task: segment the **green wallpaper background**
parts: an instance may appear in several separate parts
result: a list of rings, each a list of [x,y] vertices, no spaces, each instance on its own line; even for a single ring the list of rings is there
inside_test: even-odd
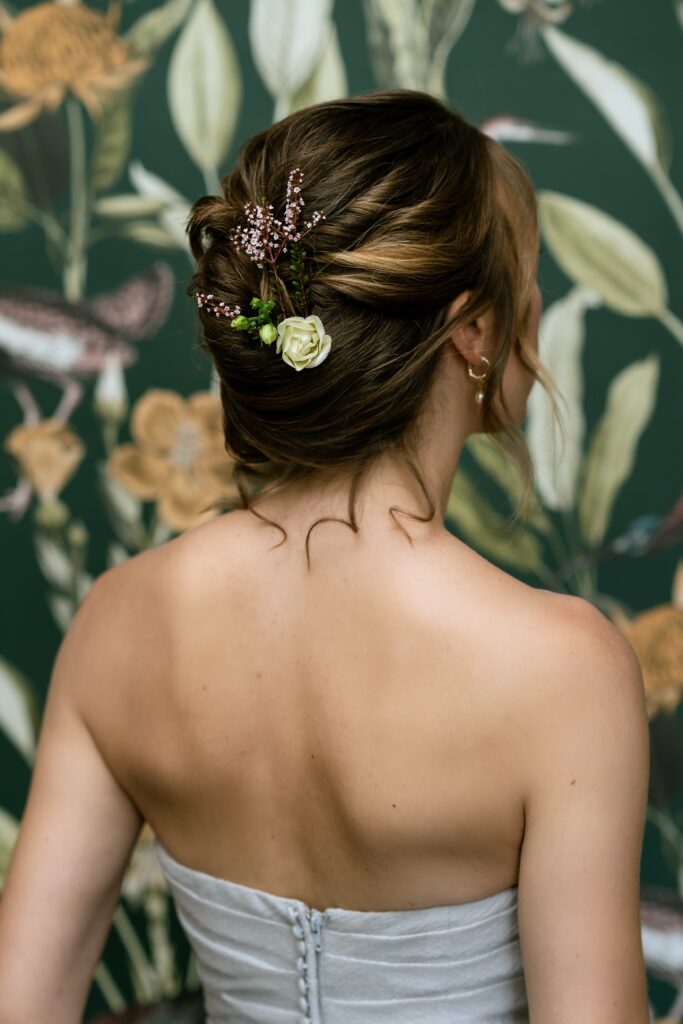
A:
[[[216,395],[207,359],[197,350],[195,309],[183,291],[192,266],[180,226],[190,201],[215,187],[244,139],[297,105],[393,85],[433,90],[523,158],[538,191],[543,227],[541,351],[567,400],[568,445],[554,456],[545,395],[532,391],[526,428],[539,473],[538,501],[528,531],[512,545],[503,524],[519,490],[514,468],[480,435],[468,442],[449,505],[449,527],[486,556],[531,583],[580,594],[596,603],[631,639],[643,666],[651,725],[651,793],[642,864],[642,925],[653,1017],[683,1018],[683,536],[683,169],[680,88],[683,63],[683,3],[624,0],[336,0],[130,0],[108,24],[103,5],[48,3],[0,5],[0,831],[0,888],[27,795],[46,686],[62,635],[93,578],[110,565],[189,526],[220,482]],[[198,987],[194,965],[143,831],[93,986],[86,1017],[173,997]],[[178,424],[199,446],[184,464],[173,436],[162,449],[168,476],[156,484],[132,456],[144,451],[169,402]],[[144,1020],[189,1020],[195,1003]],[[147,430],[130,431],[134,409]]]

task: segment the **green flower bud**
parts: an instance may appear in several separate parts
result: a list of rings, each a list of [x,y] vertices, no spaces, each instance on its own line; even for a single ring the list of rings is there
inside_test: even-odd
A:
[[[70,519],[70,510],[62,500],[56,497],[48,497],[50,498],[40,499],[34,509],[34,519],[37,526],[41,529],[47,531],[58,531],[62,529]]]
[[[243,315],[239,315],[231,321],[231,327],[240,330],[244,330],[248,329],[250,325],[247,317]]]
[[[260,338],[265,344],[270,345],[276,340],[278,334],[276,326],[270,323],[266,323],[261,327],[259,332]]]

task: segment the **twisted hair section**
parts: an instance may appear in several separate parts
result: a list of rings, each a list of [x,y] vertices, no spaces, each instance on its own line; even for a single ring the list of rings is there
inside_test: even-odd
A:
[[[295,374],[268,348],[255,344],[225,322],[200,309],[200,343],[209,353],[220,383],[226,451],[234,459],[233,476],[242,505],[286,534],[285,529],[250,505],[257,494],[308,476],[332,474],[350,481],[348,519],[337,519],[357,533],[356,500],[361,480],[381,454],[391,449],[400,454],[426,496],[426,515],[391,506],[392,519],[397,511],[428,523],[437,512],[417,461],[421,422],[446,341],[455,328],[492,309],[500,336],[481,407],[482,427],[517,462],[524,481],[523,497],[512,519],[522,525],[533,498],[533,468],[522,430],[516,425],[500,389],[503,372],[513,346],[533,376],[552,396],[553,386],[527,335],[537,266],[539,227],[534,187],[521,163],[501,146],[440,101],[421,91],[387,90],[311,106],[294,113],[249,139],[221,184],[221,195],[199,197],[192,208],[186,226],[196,269],[187,287],[213,293],[220,301],[245,308],[252,297],[275,298],[272,276],[232,246],[230,237],[248,201],[273,202],[276,216],[291,167],[303,169],[306,207],[321,209],[326,216],[308,239],[312,312],[321,318],[334,344],[323,365]],[[472,296],[450,320],[446,315],[451,302],[466,289]],[[309,540],[312,527],[336,517],[316,519],[306,535],[306,559],[310,568]],[[222,498],[206,508],[233,506]],[[500,392],[502,417],[493,405]]]

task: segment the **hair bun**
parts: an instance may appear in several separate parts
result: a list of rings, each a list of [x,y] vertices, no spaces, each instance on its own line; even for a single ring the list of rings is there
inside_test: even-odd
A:
[[[472,403],[483,426],[520,464],[529,488],[534,471],[516,422],[494,401],[506,362],[527,318],[536,269],[518,255],[519,229],[529,234],[528,249],[537,251],[539,224],[534,188],[521,162],[440,100],[423,92],[396,89],[322,103],[297,111],[246,141],[233,168],[221,181],[222,196],[203,196],[193,204],[187,224],[190,248],[198,267],[187,289],[213,295],[219,303],[245,310],[253,297],[265,302],[276,297],[271,266],[258,267],[247,251],[236,251],[231,235],[244,216],[245,204],[285,195],[289,169],[300,167],[305,175],[307,209],[322,209],[328,218],[316,228],[310,255],[311,314],[319,317],[334,342],[330,356],[314,373],[293,373],[268,345],[255,344],[224,318],[201,309],[202,339],[219,375],[227,451],[234,456],[236,483],[251,472],[272,485],[329,470],[352,474],[354,482],[389,448],[401,453],[415,471],[422,412],[428,401],[446,341],[461,322],[492,309],[499,334],[483,402]],[[521,354],[534,377],[549,387],[534,346],[521,339]],[[455,298],[468,290],[472,297],[449,322],[445,315]],[[249,508],[249,492],[242,482],[242,507]]]

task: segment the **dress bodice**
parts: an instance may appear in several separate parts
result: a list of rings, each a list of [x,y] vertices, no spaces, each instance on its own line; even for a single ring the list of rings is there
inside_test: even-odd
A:
[[[180,922],[195,953],[204,996],[206,1024],[528,1024],[528,1012],[517,926],[517,885],[467,903],[388,911],[359,911],[341,908],[316,909],[296,898],[284,897],[213,876],[181,864],[155,839],[157,857],[172,894]]]

